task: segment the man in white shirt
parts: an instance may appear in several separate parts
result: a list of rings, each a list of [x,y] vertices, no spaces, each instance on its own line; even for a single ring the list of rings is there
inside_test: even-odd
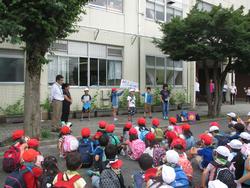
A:
[[[53,131],[57,132],[60,127],[60,121],[62,113],[62,105],[64,98],[62,87],[62,85],[64,81],[64,79],[62,75],[57,75],[56,78],[56,82],[52,85],[51,89],[51,93],[52,111],[52,131]]]
[[[235,100],[237,93],[237,87],[236,87],[234,82],[233,82],[229,89],[230,89],[230,99],[231,105],[234,105],[235,104]]]
[[[226,103],[226,95],[228,90],[228,86],[226,81],[224,82],[223,91],[223,98],[222,102],[225,103]]]
[[[196,105],[198,101],[199,100],[200,90],[200,85],[197,78],[196,77],[195,86],[196,100]]]

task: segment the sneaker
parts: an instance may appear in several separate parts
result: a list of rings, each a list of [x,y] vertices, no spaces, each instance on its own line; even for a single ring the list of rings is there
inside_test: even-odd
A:
[[[168,116],[164,117],[167,119],[165,120],[168,120]]]

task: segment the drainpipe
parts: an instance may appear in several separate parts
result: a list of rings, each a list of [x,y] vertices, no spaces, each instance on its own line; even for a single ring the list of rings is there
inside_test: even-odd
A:
[[[141,70],[141,56],[140,58],[141,52],[141,43],[140,28],[140,0],[138,0],[137,15],[138,20],[137,21],[137,28],[138,44],[138,87],[140,88],[138,88],[140,91],[141,87],[141,77],[140,79],[141,73],[140,74]]]

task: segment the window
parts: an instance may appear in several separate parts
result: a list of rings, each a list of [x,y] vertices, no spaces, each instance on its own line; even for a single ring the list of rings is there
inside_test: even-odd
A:
[[[123,0],[90,0],[89,4],[90,3],[92,5],[96,5],[96,6],[104,8],[108,10],[123,12]]]
[[[146,17],[150,19],[153,19],[159,21],[164,21],[165,13],[165,0],[147,0],[146,3]]]
[[[202,1],[199,1],[197,5],[198,9],[201,10],[209,12],[212,10],[213,5]]]
[[[170,22],[171,21],[173,17],[178,17],[182,18],[183,16],[183,12],[181,10],[177,10],[177,9],[171,7],[167,7],[167,9],[166,13],[167,11],[166,16],[166,22]]]
[[[175,86],[184,84],[183,83],[183,62],[181,61],[174,61],[168,58],[150,56],[146,56],[146,85],[156,86],[157,85],[162,85],[163,83],[167,83]]]
[[[0,50],[0,82],[24,82],[24,58],[23,53],[22,51],[14,50]]]
[[[109,85],[111,86],[115,85],[119,85],[122,77],[122,64],[123,52],[122,48],[118,47],[109,46],[96,44],[87,44],[88,52],[85,56],[89,56],[89,58],[85,57],[81,57],[81,55],[76,55],[75,51],[72,51],[73,55],[69,54],[70,56],[65,55],[61,55],[47,56],[50,62],[48,66],[48,83],[53,84],[55,80],[56,75],[59,74],[63,75],[66,82],[73,86],[105,86]],[[80,49],[78,54],[84,54]],[[69,53],[71,50],[69,48]]]

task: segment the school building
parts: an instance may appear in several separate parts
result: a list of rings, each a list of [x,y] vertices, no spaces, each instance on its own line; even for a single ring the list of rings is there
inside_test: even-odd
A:
[[[55,80],[56,74],[62,74],[66,82],[71,85],[70,91],[73,98],[72,110],[79,110],[81,107],[80,99],[85,87],[90,87],[90,94],[94,95],[98,93],[99,106],[104,106],[109,104],[109,92],[112,87],[119,87],[121,79],[125,79],[140,83],[139,84],[140,91],[144,91],[146,86],[151,86],[152,88],[161,87],[163,83],[167,83],[173,86],[174,90],[182,91],[186,93],[188,102],[192,104],[195,102],[194,91],[195,78],[198,70],[202,68],[196,66],[195,62],[174,61],[164,54],[152,43],[154,38],[160,38],[162,35],[157,22],[169,22],[174,16],[185,17],[192,7],[196,2],[196,0],[94,0],[89,2],[86,8],[86,13],[78,24],[78,32],[71,34],[68,38],[56,41],[51,47],[47,57],[51,62],[43,67],[41,82],[41,103],[49,96],[50,90],[50,86]],[[5,107],[10,104],[14,103],[24,95],[24,79],[25,53],[20,46],[3,43],[0,46],[0,91],[0,106]],[[222,3],[223,6],[228,7],[232,5],[236,8],[243,5],[249,9],[250,3],[248,0],[206,0],[198,2],[201,9],[210,9],[212,5]]]

